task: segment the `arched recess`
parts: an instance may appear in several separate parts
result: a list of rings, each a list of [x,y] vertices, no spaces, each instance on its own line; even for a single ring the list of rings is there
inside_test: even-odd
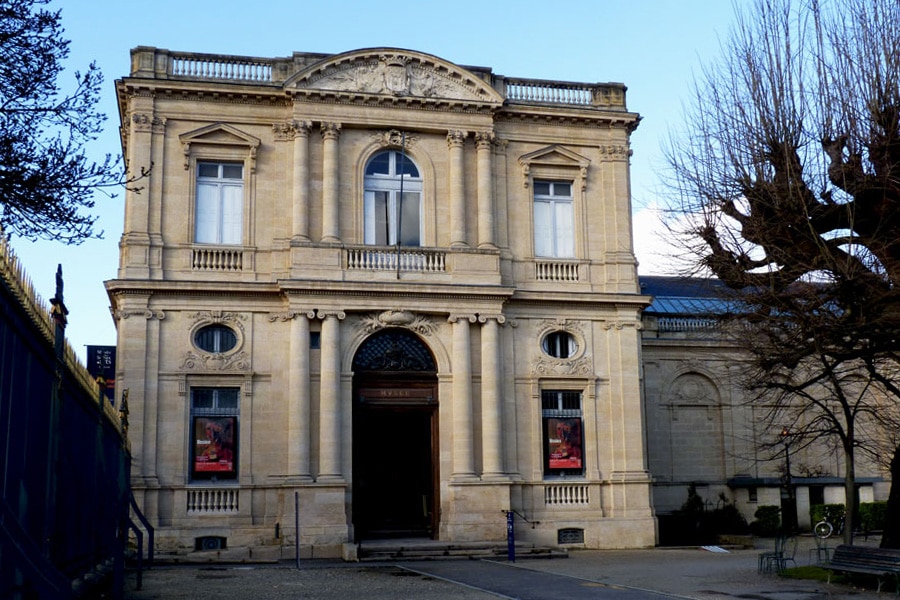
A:
[[[438,530],[439,507],[437,366],[432,353],[417,335],[404,328],[387,328],[374,333],[361,344],[353,358],[354,385],[353,420],[353,521],[356,540],[404,537],[433,537]]]

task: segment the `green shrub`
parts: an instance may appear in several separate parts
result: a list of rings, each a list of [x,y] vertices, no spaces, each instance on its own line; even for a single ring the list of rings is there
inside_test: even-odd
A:
[[[778,534],[781,528],[781,516],[780,518],[781,507],[774,505],[764,505],[758,507],[754,515],[755,519],[750,526],[751,531],[756,535],[770,537]]]
[[[861,503],[859,508],[860,526],[866,532],[883,530],[887,511],[887,502],[881,501],[882,502],[865,503]]]
[[[811,523],[814,525],[820,521],[825,519],[834,524],[836,524],[845,513],[845,505],[841,503],[837,504],[818,504],[810,506],[810,513]]]

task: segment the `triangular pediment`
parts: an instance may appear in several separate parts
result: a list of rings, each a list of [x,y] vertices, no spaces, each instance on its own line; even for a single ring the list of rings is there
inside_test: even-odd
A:
[[[519,159],[520,164],[525,165],[541,165],[561,167],[585,168],[589,166],[590,160],[585,157],[563,147],[556,145],[552,145],[521,156]]]
[[[220,145],[236,145],[254,148],[260,145],[260,139],[241,131],[233,126],[223,123],[215,123],[180,135],[179,139],[183,144],[202,143]]]
[[[470,103],[502,104],[503,99],[497,91],[469,70],[431,55],[414,51],[389,48],[375,48],[355,51],[332,56],[294,75],[285,82],[285,88],[307,93],[364,94],[400,98],[419,98],[427,100],[447,100]]]

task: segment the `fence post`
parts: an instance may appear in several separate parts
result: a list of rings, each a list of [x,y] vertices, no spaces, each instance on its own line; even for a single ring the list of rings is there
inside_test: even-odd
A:
[[[508,561],[515,562],[515,545],[514,522],[514,512],[511,510],[506,511],[507,529],[507,549]]]

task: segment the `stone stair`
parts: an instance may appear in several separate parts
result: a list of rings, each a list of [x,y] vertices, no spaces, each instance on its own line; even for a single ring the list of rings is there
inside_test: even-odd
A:
[[[357,550],[358,560],[367,562],[384,561],[457,560],[464,559],[487,559],[508,560],[508,550],[506,542],[445,542],[433,540],[413,539],[389,540],[365,541],[359,544]],[[567,550],[558,548],[537,546],[531,544],[517,543],[515,549],[515,560],[530,558],[568,558]]]

